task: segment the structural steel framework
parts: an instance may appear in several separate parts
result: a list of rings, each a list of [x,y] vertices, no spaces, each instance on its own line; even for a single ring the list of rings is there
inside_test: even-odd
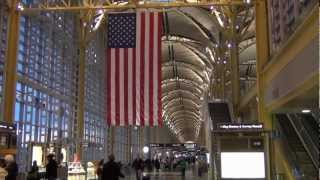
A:
[[[90,109],[91,107],[84,107],[83,97],[90,95],[91,91],[87,92],[84,92],[85,71],[88,71],[88,64],[87,59],[88,53],[85,47],[89,45],[95,33],[92,22],[95,22],[98,16],[105,13],[105,11],[146,8],[153,8],[164,9],[174,7],[204,7],[214,9],[211,7],[216,7],[216,11],[220,11],[226,14],[224,18],[226,23],[228,19],[234,19],[230,25],[227,23],[228,27],[222,27],[218,26],[218,28],[228,30],[223,41],[230,41],[233,36],[234,23],[236,14],[233,9],[241,8],[236,12],[241,12],[247,8],[250,9],[250,4],[240,0],[210,1],[177,1],[165,2],[143,1],[116,2],[87,0],[81,1],[65,1],[24,1],[13,3],[11,8],[15,8],[23,14],[32,17],[34,13],[47,14],[52,11],[57,12],[67,12],[71,11],[80,12],[80,24],[75,24],[78,34],[79,56],[80,62],[75,76],[78,80],[75,84],[75,88],[76,96],[74,109],[76,109],[75,114],[76,119],[73,125],[78,132],[74,132],[78,142],[77,144],[76,151],[79,157],[82,156],[79,138],[85,136],[87,140],[90,139],[91,134],[97,134],[97,132],[85,130],[83,133],[84,126],[94,126],[86,124],[86,120],[87,113],[84,113],[85,109]],[[200,117],[199,115],[193,116],[184,116],[178,119],[174,119],[169,115],[170,119],[166,122],[173,122],[169,125],[178,136],[185,136],[187,135],[186,131],[181,131],[183,127],[183,123],[179,122],[184,118],[187,118],[193,121],[195,126],[191,125],[190,127],[184,127],[184,129],[193,129],[193,127],[197,127],[194,135],[195,140],[198,137],[201,125],[199,121]],[[237,50],[231,54],[231,57],[225,57],[233,59],[229,62],[234,62],[231,74],[235,77],[230,77],[235,86],[231,88],[233,96],[234,104],[239,104],[239,83],[236,83],[239,76],[237,64]],[[192,75],[191,81],[196,83],[195,78],[197,76],[203,80],[197,85],[204,93],[201,82],[205,79],[206,87],[210,87],[213,82],[209,82],[209,77],[204,78],[204,77],[193,65],[179,66],[180,72],[177,73],[186,76],[190,70]],[[209,37],[202,26],[192,18],[185,12],[178,10],[177,12],[181,14],[190,21],[208,38]],[[194,47],[188,45],[184,45],[202,60],[207,61],[208,57]],[[225,79],[222,83],[220,91],[225,91]],[[228,50],[223,45],[218,51],[223,52]],[[224,75],[215,72],[215,76],[219,77],[220,76],[224,77]],[[216,65],[217,69],[221,69],[223,65]],[[195,103],[195,98],[192,104],[197,104],[199,107],[199,102]],[[175,74],[173,79],[177,78],[179,74]],[[187,100],[185,95],[180,98]],[[222,54],[215,54],[216,58]],[[95,53],[90,53],[95,56],[99,56]],[[209,38],[212,41],[217,41],[217,40]],[[220,96],[220,94],[216,94],[216,96]],[[170,68],[172,64],[167,67]],[[252,13],[246,13],[250,15]],[[245,26],[241,28],[247,28]]]
[[[96,37],[95,41],[90,41],[85,50],[86,61],[85,74],[85,91],[84,132],[80,139],[77,133],[78,125],[76,116],[77,110],[77,90],[79,81],[77,77],[79,72],[78,36],[77,15],[66,12],[44,12],[35,16],[28,14],[19,16],[19,32],[17,48],[17,81],[15,91],[16,96],[14,104],[14,122],[17,126],[18,132],[18,145],[17,159],[21,172],[28,170],[31,160],[31,151],[32,145],[63,147],[68,151],[68,161],[73,160],[73,155],[76,151],[77,144],[81,144],[83,157],[82,160],[87,161],[91,161],[105,157],[107,152],[106,147],[111,145],[108,141],[108,129],[105,122],[105,114],[104,101],[100,100],[104,98],[104,84],[96,81],[104,79],[104,55],[105,41]],[[5,0],[0,0],[0,7],[0,95],[1,113],[3,110],[3,92],[5,57],[7,52],[9,15]],[[133,131],[132,142],[128,145],[128,131],[121,130],[116,136],[118,141],[113,145],[119,149],[130,146],[133,152],[138,152],[137,131]],[[127,156],[125,151],[119,153],[120,160],[125,160]]]
[[[105,39],[95,36],[104,29],[93,29],[96,18],[105,12],[140,9],[157,9],[167,12],[172,8],[179,8],[176,12],[190,21],[210,42],[207,48],[191,37],[182,37],[174,36],[167,32],[166,37],[163,41],[171,50],[167,62],[163,63],[163,69],[168,71],[167,77],[163,83],[168,92],[174,90],[175,95],[167,93],[163,100],[167,109],[164,116],[167,120],[168,127],[184,140],[190,137],[189,132],[194,132],[191,136],[196,138],[199,134],[201,124],[199,120],[201,116],[197,109],[200,104],[200,98],[204,98],[203,93],[208,87],[209,91],[206,97],[213,98],[231,98],[237,115],[239,110],[240,102],[240,87],[246,87],[246,92],[257,84],[256,93],[260,101],[258,108],[260,119],[270,122],[266,109],[263,104],[264,80],[259,74],[263,71],[263,67],[269,59],[269,49],[266,45],[268,34],[268,25],[265,19],[267,4],[265,0],[249,1],[238,0],[186,1],[147,1],[69,0],[14,0],[10,1],[0,0],[0,95],[1,113],[6,115],[0,117],[5,121],[14,121],[18,128],[18,162],[23,171],[27,169],[31,144],[37,143],[49,146],[49,142],[67,148],[70,155],[76,153],[86,161],[104,157],[106,153],[115,152],[122,162],[133,158],[128,155],[138,154],[144,144],[144,138],[147,134],[143,129],[107,128],[104,122],[105,111],[104,94],[104,84],[96,81],[104,78]],[[217,28],[221,33],[219,38],[210,36],[204,27],[189,14],[179,9],[183,7],[202,7],[210,13]],[[272,36],[273,48],[277,48],[286,38],[281,30],[296,27],[294,22],[302,13],[288,20],[288,27],[277,23],[279,10],[274,10]],[[255,59],[239,65],[239,53],[256,43],[254,35],[250,29],[255,13],[256,17],[258,64]],[[194,64],[179,59],[175,59],[173,51],[178,44],[183,46],[194,54],[202,65]],[[207,65],[213,73],[208,79],[203,71]],[[180,106],[174,106],[180,103],[190,105],[191,109],[185,109]],[[10,112],[10,105],[14,106],[14,113]],[[188,119],[189,123],[183,124],[183,119]],[[242,74],[242,65],[247,72]],[[17,73],[8,71],[17,68]],[[257,67],[258,76],[254,75]],[[5,74],[10,79],[4,80]],[[201,87],[201,83],[209,86]],[[295,6],[290,3],[288,7]],[[179,70],[175,69],[179,64]],[[238,48],[229,48],[234,46]]]
[[[91,10],[108,9],[112,10],[135,9],[140,9],[155,8],[159,9],[163,8],[184,7],[198,7],[221,6],[236,6],[249,4],[241,0],[199,0],[201,1],[194,0],[180,1],[170,0],[166,1],[158,0],[153,1],[149,0],[144,1],[130,0],[121,1],[97,0],[83,0],[79,2],[72,0],[67,0],[53,1],[48,0],[35,3],[31,6],[25,8],[24,10],[25,12],[42,11],[68,11],[87,10]],[[252,1],[247,1],[250,3]]]

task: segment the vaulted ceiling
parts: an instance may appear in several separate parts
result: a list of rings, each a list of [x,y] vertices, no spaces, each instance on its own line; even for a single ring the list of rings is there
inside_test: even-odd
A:
[[[203,106],[210,100],[221,97],[215,93],[216,87],[225,87],[225,97],[230,99],[231,83],[231,60],[230,55],[231,49],[237,47],[233,43],[237,42],[239,49],[239,59],[240,81],[243,81],[242,85],[246,85],[246,82],[255,81],[255,44],[254,13],[253,4],[242,3],[245,2],[240,0],[231,2],[227,1],[213,1],[217,4],[222,4],[215,6],[179,7],[179,0],[175,5],[175,8],[161,8],[163,12],[163,20],[164,30],[162,38],[162,90],[163,118],[165,123],[178,138],[181,142],[197,140],[205,114]],[[157,1],[135,1],[119,0],[115,1],[101,0],[87,0],[77,1],[69,0],[71,7],[73,3],[88,7],[92,6],[107,5],[113,6],[103,10],[98,8],[97,10],[87,14],[89,18],[90,33],[98,28],[107,13],[111,11],[126,11],[126,5],[130,10],[129,6],[135,3],[141,5],[156,3],[164,5]],[[198,1],[188,0],[180,3],[193,3],[197,5]],[[68,6],[68,2],[63,4]],[[44,6],[50,6],[50,3]]]
[[[227,47],[230,39],[230,29],[231,27],[230,18],[227,12],[235,14],[236,26],[238,31],[240,62],[240,75],[242,79],[247,80],[251,77],[255,77],[255,49],[254,30],[253,11],[252,7],[247,7],[234,9],[228,8],[200,8],[191,7],[187,8],[182,8],[168,9],[164,14],[164,32],[162,40],[162,87],[163,117],[168,127],[176,134],[180,141],[196,141],[200,131],[204,115],[201,107],[209,100],[216,98],[211,91],[216,84],[216,80],[220,78],[218,72],[222,69],[230,74],[230,48]],[[228,81],[228,73],[226,73],[227,77],[226,85]]]

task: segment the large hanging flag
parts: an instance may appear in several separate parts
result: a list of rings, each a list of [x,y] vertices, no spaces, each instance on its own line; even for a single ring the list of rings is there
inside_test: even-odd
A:
[[[140,126],[162,126],[161,85],[161,45],[162,23],[162,12],[137,12],[135,13],[127,13],[109,14],[108,19],[108,42],[106,66],[106,89],[107,97],[106,104],[107,122],[109,126],[125,126],[129,125]]]

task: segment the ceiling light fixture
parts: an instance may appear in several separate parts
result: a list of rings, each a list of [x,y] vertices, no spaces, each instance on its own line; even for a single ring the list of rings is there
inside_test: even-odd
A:
[[[103,9],[99,9],[97,12],[100,14],[104,13],[104,10]]]
[[[23,5],[20,1],[17,5],[17,10],[19,11],[23,11],[24,9]]]
[[[91,29],[92,27],[93,31],[96,31],[99,27],[104,17],[104,10],[100,9],[97,11],[96,19],[95,17],[94,21],[95,23],[96,24],[92,25]]]
[[[149,147],[148,146],[145,146],[143,147],[143,151],[146,155],[149,151]]]
[[[218,11],[216,9],[214,12],[217,19],[219,23],[223,28],[224,26],[224,24],[222,20]]]
[[[305,113],[310,113],[312,111],[309,109],[304,109],[300,112]]]

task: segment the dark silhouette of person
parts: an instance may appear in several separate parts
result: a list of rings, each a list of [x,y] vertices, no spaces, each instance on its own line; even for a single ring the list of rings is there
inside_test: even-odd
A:
[[[146,167],[149,172],[151,172],[153,168],[152,166],[152,162],[149,158],[144,161],[146,162],[144,162]]]
[[[49,180],[55,180],[57,177],[57,171],[58,165],[56,161],[55,161],[53,157],[55,156],[52,154],[50,154],[47,156],[48,160],[48,164],[46,166],[46,178]]]
[[[8,173],[8,174],[5,179],[8,180],[16,180],[16,179],[18,175],[18,166],[14,159],[13,155],[6,155],[5,157],[6,165],[7,163],[6,168],[5,168]]]
[[[186,168],[187,167],[187,163],[185,159],[182,159],[180,162],[181,169],[181,173],[184,180]]]
[[[39,170],[39,166],[38,168],[37,162],[38,161],[34,160],[31,168],[31,171],[37,171],[38,173]]]
[[[28,174],[27,179],[28,180],[40,180],[40,177],[38,172],[39,170],[39,168],[37,164],[37,161],[33,161],[33,163],[31,169]]]
[[[6,168],[6,163],[4,159],[0,159],[0,179],[2,180],[6,179],[5,178],[8,174],[8,173],[5,168]]]
[[[136,180],[141,180],[141,175],[144,168],[144,163],[142,159],[138,156],[134,161],[132,165],[132,166],[134,169],[136,173]]]
[[[105,180],[118,180],[120,176],[121,177],[123,178],[125,177],[121,172],[121,170],[119,164],[115,162],[115,158],[113,154],[112,154],[108,156],[109,160],[109,161],[103,165],[102,179]]]
[[[155,163],[155,167],[158,172],[160,168],[160,163],[159,159],[156,159],[154,165]]]

